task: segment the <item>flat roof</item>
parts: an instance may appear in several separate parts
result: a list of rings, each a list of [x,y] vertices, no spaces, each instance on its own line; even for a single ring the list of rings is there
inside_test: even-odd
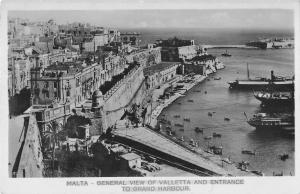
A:
[[[134,153],[127,153],[120,156],[120,157],[124,159],[129,161],[132,160],[137,159],[142,157]]]
[[[155,65],[150,66],[145,68],[144,70],[146,74],[151,75],[156,72],[159,72],[169,68],[175,65],[178,65],[182,63],[178,62],[162,62],[160,63],[159,63]]]

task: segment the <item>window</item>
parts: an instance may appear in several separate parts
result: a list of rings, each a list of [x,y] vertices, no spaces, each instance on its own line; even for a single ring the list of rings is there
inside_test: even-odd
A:
[[[48,88],[49,84],[47,81],[45,81],[44,86],[44,88]]]
[[[54,88],[57,88],[57,82],[54,82]]]

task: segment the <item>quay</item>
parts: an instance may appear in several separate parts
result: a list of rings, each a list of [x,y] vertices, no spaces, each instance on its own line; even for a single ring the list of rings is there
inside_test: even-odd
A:
[[[203,45],[203,47],[208,49],[215,48],[237,48],[252,49],[258,49],[255,47],[244,45]]]
[[[161,85],[159,89],[154,89],[151,93],[152,101],[150,105],[152,110],[148,117],[148,127],[140,126],[136,128],[125,124],[120,120],[112,131],[112,140],[132,147],[136,149],[142,150],[155,156],[161,158],[170,165],[201,176],[253,176],[252,172],[242,171],[236,168],[235,164],[224,164],[222,161],[222,157],[212,154],[204,152],[201,148],[191,149],[187,146],[183,146],[176,141],[176,136],[168,137],[162,133],[154,129],[157,127],[157,119],[163,109],[167,107],[178,98],[182,96],[196,85],[205,80],[208,76],[195,75],[192,82],[188,83],[179,83],[184,86],[181,91],[177,92],[173,95],[166,99],[157,103],[158,97],[162,90],[163,90],[171,85],[176,86],[178,80],[186,79],[186,77],[177,78],[167,83]]]
[[[195,75],[195,77],[192,83],[181,83],[179,84],[184,86],[183,87],[181,91],[176,93],[172,96],[164,101],[164,102],[157,105],[151,106],[154,107],[152,113],[150,114],[149,123],[151,127],[156,127],[157,121],[157,119],[161,112],[173,102],[177,99],[183,96],[184,96],[184,94],[196,85],[198,84],[207,78],[207,76],[199,75]],[[176,81],[175,83],[167,83],[160,87],[163,89],[167,87],[171,84],[174,86],[176,85]],[[154,94],[157,92],[155,91],[154,90],[152,97],[153,97],[152,102],[152,103],[155,102],[158,96],[158,95]]]

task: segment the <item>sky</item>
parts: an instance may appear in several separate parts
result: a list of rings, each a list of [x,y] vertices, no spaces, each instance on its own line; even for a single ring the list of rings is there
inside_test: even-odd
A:
[[[8,11],[8,17],[14,17],[27,18],[32,21],[44,21],[50,19],[54,19],[58,24],[62,24],[76,22],[82,22],[105,27],[130,28],[228,28],[251,29],[277,29],[288,30],[293,29],[294,23],[292,10],[276,9],[260,9],[252,10],[246,9],[224,10],[217,10],[110,10],[68,11],[64,10],[58,11]]]

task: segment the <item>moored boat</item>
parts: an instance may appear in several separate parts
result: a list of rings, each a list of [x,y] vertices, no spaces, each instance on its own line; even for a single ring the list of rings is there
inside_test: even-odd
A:
[[[289,158],[289,155],[286,153],[279,155],[280,159],[283,161],[284,161]]]
[[[217,137],[221,138],[222,135],[218,133],[214,132],[213,135],[213,137]]]
[[[263,106],[278,105],[294,105],[294,92],[264,92],[260,91],[262,92],[256,92],[254,93],[254,97],[260,101],[262,101],[261,102]]]
[[[284,129],[288,127],[294,127],[294,116],[292,115],[287,114],[281,115],[276,115],[272,116],[268,115],[265,113],[259,113],[252,116],[254,117],[248,120],[247,118],[248,125],[249,124],[257,129],[275,129],[279,128],[280,129]]]
[[[283,77],[279,76],[275,76],[273,71],[271,71],[271,78],[260,78],[250,79],[249,72],[248,63],[247,65],[247,79],[239,79],[232,81],[227,82],[230,86],[228,87],[231,89],[251,89],[249,90],[258,89],[271,88],[273,89],[287,91],[293,91],[294,89],[294,78]]]
[[[227,51],[226,49],[225,53],[220,54],[225,57],[231,57],[232,55],[231,54],[227,52]]]
[[[212,145],[214,146],[210,146],[209,148],[214,154],[218,155],[222,155],[223,147],[222,146],[218,146]]]
[[[195,132],[199,133],[203,133],[203,129],[198,127],[195,127],[195,130],[194,128]]]
[[[264,176],[264,173],[261,171],[256,170],[252,170],[251,172],[259,176]]]
[[[190,118],[184,118],[184,121],[189,122],[190,122]]]
[[[175,126],[179,127],[183,127],[185,125],[178,123],[176,123]]]
[[[254,151],[243,149],[241,152],[243,154],[254,155],[257,153]]]
[[[204,139],[207,140],[211,140],[213,138],[210,136],[205,136]]]

